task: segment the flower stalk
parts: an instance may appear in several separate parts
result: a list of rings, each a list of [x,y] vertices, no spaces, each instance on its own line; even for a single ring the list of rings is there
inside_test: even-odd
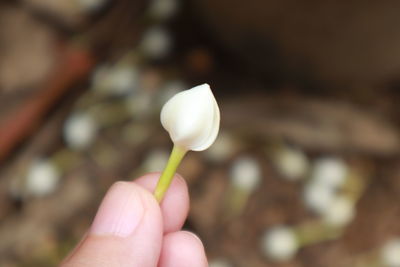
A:
[[[154,192],[154,195],[156,199],[160,204],[166,192],[169,187],[176,170],[183,158],[187,152],[187,150],[180,147],[176,145],[174,145],[168,161],[166,166],[161,175]]]

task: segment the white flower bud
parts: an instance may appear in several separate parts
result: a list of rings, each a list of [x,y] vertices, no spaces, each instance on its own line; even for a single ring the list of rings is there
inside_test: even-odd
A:
[[[139,71],[133,66],[126,65],[118,66],[112,66],[102,65],[96,69],[93,75],[92,84],[93,82],[92,88],[100,93],[118,96],[122,96],[131,93],[135,92],[139,85]]]
[[[140,44],[140,49],[148,56],[154,59],[164,58],[170,51],[172,46],[172,42],[170,34],[164,29],[156,26],[146,31]]]
[[[382,259],[383,265],[389,267],[399,267],[400,265],[400,239],[394,239],[385,244],[385,245],[382,249],[381,255]]]
[[[26,189],[28,194],[39,197],[47,195],[53,192],[57,187],[59,183],[60,177],[60,173],[56,166],[47,160],[37,160],[32,163],[28,170],[26,178]]]
[[[231,172],[231,177],[233,186],[241,189],[246,192],[253,192],[260,183],[262,178],[261,175],[261,169],[259,163],[254,159],[250,157],[241,157],[235,161],[232,167]]]
[[[336,226],[341,227],[346,225],[352,221],[355,215],[354,202],[350,199],[348,197],[342,196],[337,196],[326,209],[324,214],[323,215],[325,222],[333,226]]]
[[[303,196],[305,205],[314,212],[318,214],[323,214],[330,206],[334,199],[336,194],[334,189],[325,185],[325,184],[312,181],[305,186]]]
[[[94,119],[90,115],[83,113],[77,113],[71,116],[65,123],[64,128],[64,135],[66,142],[68,146],[74,149],[84,149],[90,146],[94,140],[97,134],[97,125]]]
[[[340,187],[345,182],[348,171],[348,167],[341,159],[335,158],[323,158],[315,161],[312,173],[312,177],[311,179],[320,183],[326,184],[328,186],[336,188]]]
[[[278,226],[265,233],[262,241],[262,245],[263,251],[266,256],[272,260],[281,262],[289,260],[293,258],[297,252],[299,248],[299,244],[296,236],[294,232],[291,228],[283,226]]]
[[[161,122],[163,126],[168,132],[174,144],[184,149],[196,151],[201,151],[206,149],[212,145],[216,138],[219,130],[220,118],[219,108],[208,84],[202,84],[204,85],[197,86],[189,90],[182,91],[171,98],[163,107],[161,113]]]
[[[277,170],[282,174],[284,178],[293,181],[298,180],[304,177],[308,170],[309,164],[307,156],[300,150],[295,149],[288,147],[283,147],[274,155],[274,159]]]

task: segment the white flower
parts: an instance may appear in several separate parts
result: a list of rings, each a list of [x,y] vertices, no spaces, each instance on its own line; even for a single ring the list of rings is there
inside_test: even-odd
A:
[[[189,90],[182,91],[171,98],[163,107],[161,113],[161,122],[163,126],[168,132],[174,144],[186,150],[201,151],[206,149],[212,145],[216,138],[219,130],[220,118],[219,108],[208,84],[202,84],[204,85],[197,86]]]
[[[264,254],[269,258],[275,261],[281,261],[279,262],[290,260],[297,252],[299,248],[299,244],[296,236],[294,232],[291,228],[283,226],[278,226],[265,233],[265,234],[262,240],[262,246]]]
[[[60,173],[56,166],[47,160],[39,160],[33,162],[29,168],[27,173],[26,180],[26,189],[28,194],[36,196],[42,196],[47,195],[53,192],[56,188],[59,183],[60,177]]]
[[[255,159],[248,157],[242,157],[234,161],[231,171],[231,177],[233,186],[241,189],[247,192],[252,192],[259,184],[261,180],[261,171],[260,167],[258,163]]]
[[[333,226],[336,226],[341,227],[346,225],[351,222],[355,215],[354,202],[350,199],[348,197],[342,196],[337,196],[330,204],[325,211],[323,215],[325,222]]]
[[[300,179],[305,175],[308,170],[309,164],[307,157],[302,151],[288,147],[282,147],[277,153],[274,158],[276,167],[281,174],[286,178],[293,181]]]
[[[141,50],[147,55],[155,59],[164,57],[168,54],[172,45],[172,41],[170,36],[168,32],[164,29],[159,27],[154,27],[146,31],[140,44]]]
[[[71,148],[76,149],[84,149],[88,147],[93,142],[95,137],[97,133],[97,125],[94,119],[90,115],[83,113],[77,113],[70,116],[65,123],[64,128],[64,137],[66,142]]]
[[[394,239],[385,244],[385,245],[382,249],[381,255],[384,266],[391,267],[400,267],[400,239]]]
[[[336,194],[335,190],[329,187],[324,184],[315,182],[312,181],[305,186],[303,196],[305,204],[309,209],[318,214],[323,214],[330,206],[334,199]]]
[[[93,82],[92,88],[97,91],[102,93],[119,96],[128,94],[135,91],[139,85],[139,71],[132,66],[127,65],[115,66],[111,67],[106,65],[98,66],[93,75],[92,84]]]
[[[320,183],[324,183],[328,186],[336,188],[340,186],[345,182],[348,171],[347,165],[340,159],[336,158],[323,158],[315,161],[312,173],[312,177],[311,179]]]

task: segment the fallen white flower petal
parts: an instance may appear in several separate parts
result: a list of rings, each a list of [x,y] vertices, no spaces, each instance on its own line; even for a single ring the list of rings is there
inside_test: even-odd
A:
[[[400,265],[400,239],[393,239],[383,246],[381,254],[383,265],[389,267],[399,267]]]
[[[345,162],[338,158],[332,157],[330,158],[322,158],[315,161],[313,168],[312,175],[311,179],[320,183],[323,183],[330,187],[337,188],[344,184],[346,180],[347,175],[348,171],[348,168]]]
[[[76,149],[84,149],[91,145],[95,138],[97,134],[97,124],[95,120],[89,114],[83,113],[77,113],[69,117],[65,123],[64,128],[64,137],[66,142],[71,148]]]
[[[259,163],[254,159],[250,157],[245,156],[236,160],[233,164],[231,171],[231,178],[233,186],[242,190],[246,192],[250,192],[254,191],[261,181],[261,169]]]
[[[170,34],[164,29],[156,26],[146,31],[140,44],[140,49],[148,56],[154,59],[164,58],[169,53],[172,46],[172,42]]]
[[[333,226],[341,227],[346,225],[350,223],[353,219],[355,215],[354,202],[350,199],[348,197],[342,196],[337,196],[326,209],[324,214],[323,215],[325,222]]]
[[[318,214],[322,214],[326,212],[326,211],[331,205],[336,196],[336,193],[334,189],[330,187],[325,185],[325,184],[312,181],[305,186],[303,194],[304,202],[307,207],[314,212]]]
[[[100,93],[118,96],[122,96],[131,93],[135,92],[139,85],[139,71],[133,66],[128,65],[114,66],[111,67],[106,65],[102,65],[96,69],[93,75],[92,82],[93,83],[92,88]]]
[[[262,248],[265,255],[272,260],[279,262],[287,261],[293,258],[297,252],[299,248],[299,244],[296,236],[294,232],[291,228],[284,226],[278,226],[266,232],[262,240]]]
[[[163,126],[168,132],[174,144],[186,150],[201,151],[206,149],[212,145],[216,138],[219,130],[220,116],[219,108],[208,84],[202,84],[204,85],[197,86],[189,90],[183,91],[177,94],[166,103],[162,109],[161,114],[161,122]]]
[[[26,178],[26,189],[28,194],[39,197],[47,195],[55,191],[59,183],[60,177],[60,173],[54,164],[47,160],[37,160],[32,163],[28,170]]]
[[[280,149],[274,156],[275,165],[278,170],[283,176],[285,178],[289,180],[294,181],[298,180],[304,177],[308,170],[309,164],[307,156],[300,150],[292,148],[285,146]]]

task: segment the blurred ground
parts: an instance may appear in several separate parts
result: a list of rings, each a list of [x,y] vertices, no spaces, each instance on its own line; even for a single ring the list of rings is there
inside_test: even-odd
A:
[[[243,58],[243,51],[234,50],[236,40],[222,41],[204,20],[204,15],[214,9],[173,1],[112,1],[29,0],[0,2],[0,266],[55,266],[79,240],[90,224],[101,198],[112,183],[121,179],[132,179],[145,172],[162,170],[172,144],[159,122],[160,107],[174,93],[205,82],[211,85],[221,110],[221,133],[216,143],[209,151],[188,154],[178,171],[188,180],[191,196],[191,211],[185,228],[197,233],[204,242],[211,266],[361,266],[400,266],[387,263],[385,248],[389,241],[400,239],[400,116],[399,109],[400,97],[392,68],[387,81],[372,79],[359,82],[359,77],[368,76],[370,72],[354,75],[357,85],[332,73],[338,85],[321,83],[318,72],[294,80],[292,75],[260,70]],[[295,237],[270,239],[269,234],[278,226],[288,227]],[[329,190],[315,182],[320,179],[335,184]],[[283,256],[293,242],[297,244],[292,255]],[[339,197],[348,203],[337,208],[335,200]],[[260,61],[265,59],[265,51],[260,51]],[[335,62],[335,70],[346,63]],[[390,26],[397,27],[396,20]],[[275,53],[262,46],[270,54]]]

